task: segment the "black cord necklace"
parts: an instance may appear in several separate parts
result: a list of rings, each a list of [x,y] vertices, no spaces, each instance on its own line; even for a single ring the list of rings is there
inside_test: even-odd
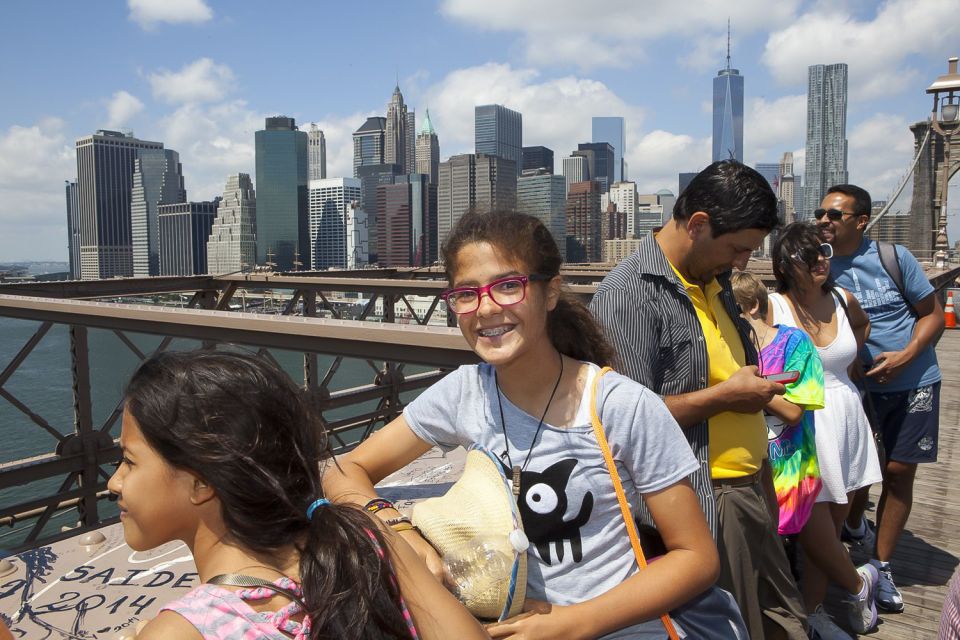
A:
[[[513,464],[510,454],[510,448],[505,427],[505,421],[502,403],[502,392],[500,389],[496,373],[494,373],[495,383],[497,390],[497,396],[500,415],[500,425],[505,441],[507,461],[512,470],[512,484],[514,497],[518,499],[520,492],[520,479],[521,471],[525,470],[542,428],[547,413],[560,383],[563,372],[563,355],[560,353],[560,371],[543,413],[540,419],[528,452],[521,467]]]

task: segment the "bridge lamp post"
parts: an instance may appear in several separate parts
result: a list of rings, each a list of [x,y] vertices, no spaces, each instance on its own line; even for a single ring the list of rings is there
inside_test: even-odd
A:
[[[942,268],[946,265],[948,248],[947,227],[947,207],[948,185],[951,170],[950,149],[952,136],[960,130],[960,73],[958,73],[958,57],[950,57],[948,61],[948,73],[940,76],[925,92],[934,96],[933,109],[931,116],[931,127],[944,138],[944,152],[943,175],[939,206],[938,231],[935,244],[936,252],[934,261],[936,267]]]

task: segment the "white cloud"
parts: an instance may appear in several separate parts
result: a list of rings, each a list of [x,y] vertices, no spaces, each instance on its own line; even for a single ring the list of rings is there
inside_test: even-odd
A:
[[[155,97],[170,104],[187,104],[222,100],[231,90],[235,78],[231,69],[226,65],[218,64],[209,58],[201,58],[174,72],[164,69],[149,75],[148,79]]]
[[[514,69],[509,64],[488,64],[454,71],[429,88],[418,102],[431,110],[431,118],[438,133],[442,158],[461,153],[472,153],[474,149],[474,106],[493,103],[502,104],[523,114],[523,142],[524,146],[543,145],[554,150],[556,165],[580,143],[589,141],[591,134],[591,117],[595,115],[620,115],[626,118],[628,133],[632,127],[640,127],[644,115],[642,110],[627,104],[602,82],[571,76],[541,81],[538,72],[532,69]]]
[[[917,72],[910,64],[910,57],[915,54],[952,53],[960,34],[960,21],[956,20],[957,0],[890,0],[880,6],[872,20],[860,21],[834,7],[818,7],[782,30],[770,34],[762,59],[777,82],[786,85],[806,85],[808,65],[844,62],[848,64],[849,97],[851,101],[873,99],[898,93],[907,87],[917,84]]]
[[[209,20],[213,17],[213,12],[204,0],[128,0],[129,18],[140,25],[143,29],[149,30],[160,23],[201,23]]]
[[[594,4],[577,0],[486,0],[481,3],[471,0],[444,0],[440,11],[449,18],[480,29],[519,33],[527,61],[532,64],[572,64],[585,69],[600,66],[626,67],[645,58],[645,49],[653,45],[652,41],[666,37],[689,37],[692,48],[703,38],[712,38],[715,44],[717,35],[726,30],[727,18],[731,20],[734,31],[738,35],[787,24],[793,19],[800,0],[771,3],[760,0],[743,0],[733,3],[710,0],[699,3],[693,10],[679,10],[674,0],[607,0],[600,11]],[[684,56],[688,64],[703,64],[703,54],[709,47],[692,56]]]
[[[144,109],[144,104],[136,97],[126,91],[123,90],[115,92],[108,102],[107,106],[108,112],[108,119],[107,126],[111,128],[121,128],[128,124],[130,120]]]
[[[711,138],[696,139],[689,135],[677,134],[661,130],[656,130],[640,135],[633,143],[628,135],[626,158],[629,164],[629,178],[636,182],[639,193],[654,193],[658,190],[666,188],[676,194],[678,189],[679,172],[699,171],[710,163],[711,151]]]
[[[253,111],[241,99],[213,105],[185,104],[161,119],[156,137],[164,142],[165,146],[178,152],[182,163],[189,200],[205,200],[221,194],[228,174],[240,172],[254,174],[255,161],[254,152],[254,132],[264,126],[264,116]]]
[[[851,182],[860,185],[869,191],[874,200],[886,200],[899,185],[909,169],[914,157],[914,136],[908,127],[912,123],[900,116],[880,113],[860,123],[848,135],[848,147],[850,178]],[[906,211],[910,209],[909,192],[912,188],[912,179],[904,194],[900,196],[894,208]]]
[[[57,118],[47,118],[29,126],[15,125],[0,133],[0,226],[4,231],[0,235],[0,259],[64,259],[66,255],[66,219],[64,185],[63,180],[76,178],[75,150],[66,140],[63,121]],[[46,238],[55,238],[63,242],[50,243]]]
[[[751,166],[758,162],[778,162],[784,152],[804,144],[806,128],[806,95],[794,95],[781,97],[771,100],[762,97],[749,99],[745,108],[744,142],[745,162]]]

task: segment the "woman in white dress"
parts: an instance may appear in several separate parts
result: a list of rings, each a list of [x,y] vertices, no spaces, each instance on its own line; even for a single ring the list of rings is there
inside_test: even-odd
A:
[[[876,572],[869,564],[855,568],[840,540],[840,528],[849,509],[849,500],[857,489],[882,480],[877,452],[857,388],[851,380],[848,369],[857,361],[857,354],[869,331],[869,320],[853,296],[833,285],[829,264],[833,247],[822,243],[815,228],[807,223],[794,223],[783,229],[772,251],[773,269],[778,285],[778,292],[770,296],[769,323],[799,327],[814,341],[823,364],[825,391],[824,408],[815,412],[816,447],[823,485],[810,519],[799,536],[805,557],[801,586],[812,627],[818,627],[821,637],[849,637],[835,626],[821,609],[830,579],[849,592],[847,626],[858,633],[864,633],[876,624],[877,616],[873,601]]]

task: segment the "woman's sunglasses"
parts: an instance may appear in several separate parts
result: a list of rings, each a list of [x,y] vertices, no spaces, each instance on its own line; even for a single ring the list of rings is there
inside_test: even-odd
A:
[[[825,243],[821,243],[817,249],[812,249],[808,248],[790,255],[791,259],[800,264],[813,264],[821,257],[829,260],[834,256],[832,245]]]

